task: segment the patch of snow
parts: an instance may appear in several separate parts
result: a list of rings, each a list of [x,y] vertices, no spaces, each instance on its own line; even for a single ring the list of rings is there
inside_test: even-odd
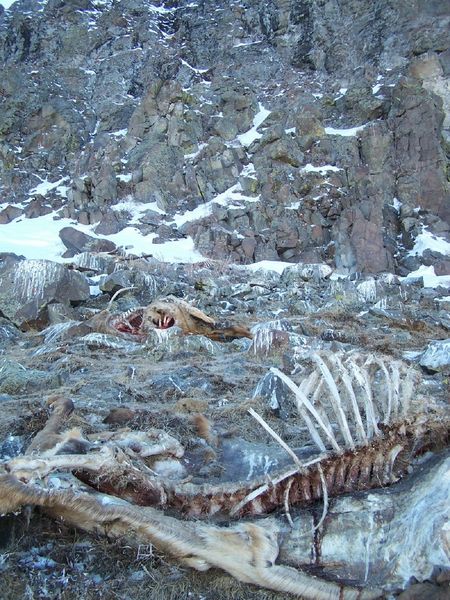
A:
[[[259,112],[255,116],[253,120],[253,127],[246,132],[237,136],[238,141],[240,142],[242,146],[248,147],[256,140],[263,136],[257,130],[271,112],[263,107],[263,105],[259,102]]]
[[[254,166],[253,163],[250,163],[244,167],[240,174],[240,176],[254,178],[256,179],[256,177],[252,177],[256,175],[256,171]]]
[[[298,201],[296,202],[291,203],[291,205],[285,207],[287,211],[288,210],[296,210],[300,208],[302,202]]]
[[[3,202],[5,203],[0,203],[0,211],[1,211],[7,207],[10,206],[14,206],[22,209],[26,207],[26,203],[22,202],[13,204],[9,202]]]
[[[239,202],[257,202],[260,200],[260,196],[252,197],[241,194],[242,186],[238,183],[229,188],[224,192],[218,195],[210,201],[180,215],[178,214],[174,216],[173,220],[176,224],[178,228],[185,223],[199,220],[208,216],[212,213],[213,204],[218,204],[224,206],[228,206],[232,207],[234,203],[238,203],[234,205],[240,207]]]
[[[54,214],[50,214],[32,219],[27,219],[20,217],[7,224],[0,225],[0,252],[10,252],[22,255],[29,259],[47,259],[62,262],[61,255],[66,249],[59,237],[59,231],[66,226],[73,226],[73,222],[69,219],[53,220]],[[87,233],[87,226],[78,226],[79,229]]]
[[[118,139],[127,135],[128,131],[128,129],[126,128],[124,129],[119,130],[112,132],[111,131],[111,135]]]
[[[365,124],[357,127],[343,129],[339,129],[331,127],[325,127],[325,133],[329,135],[338,135],[348,137],[355,136],[369,124]]]
[[[180,59],[181,63],[193,71],[198,74],[203,74],[208,72],[209,71],[208,67],[207,69],[199,69],[192,66],[186,61],[182,59]]]
[[[56,182],[49,182],[46,178],[45,180],[41,178],[37,175],[34,175],[40,179],[41,183],[34,188],[29,191],[29,196],[38,194],[44,196],[50,191],[56,189],[60,187],[62,183],[69,179],[68,177],[64,177]]]
[[[187,263],[192,264],[205,261],[205,256],[199,253],[195,248],[193,239],[190,237],[185,238],[173,241],[169,241],[162,244],[153,244],[152,249],[152,253],[154,257],[162,262],[173,263]]]
[[[372,87],[372,93],[373,95],[377,94],[379,90],[380,90],[382,86],[380,84],[376,84],[376,85]]]
[[[193,240],[189,238],[158,244],[152,243],[157,234],[145,236],[137,228],[130,226],[115,234],[107,236],[97,236],[93,230],[94,225],[83,225],[66,218],[60,219],[54,219],[55,213],[50,214],[32,219],[19,218],[7,224],[0,225],[0,252],[10,252],[24,256],[29,259],[45,259],[57,262],[66,262],[72,259],[63,259],[62,255],[66,249],[59,237],[60,230],[64,227],[70,226],[96,238],[109,239],[117,245],[129,250],[134,254],[145,254],[152,255],[164,262],[171,262],[192,263],[204,261],[205,257],[195,250]],[[139,213],[150,208],[152,210],[159,210],[153,202],[145,205],[140,205]]]
[[[61,185],[56,188],[55,187],[55,192],[59,195],[64,198],[67,198],[67,193],[70,188],[69,186],[68,186]]]
[[[126,174],[121,174],[117,176],[117,179],[120,181],[127,183],[131,181],[132,179],[132,174],[130,173]]]
[[[167,8],[163,6],[156,6],[152,4],[147,6],[149,8],[151,12],[161,14],[169,14],[174,12],[178,9],[176,8]]]
[[[313,97],[317,99],[321,99],[323,97],[323,93],[312,93]]]
[[[348,88],[342,87],[339,90],[338,97],[337,95],[334,99],[334,101],[338,100],[344,96],[345,96],[348,90]]]
[[[90,296],[96,297],[97,296],[102,294],[102,292],[100,289],[99,285],[91,285],[89,286],[90,292]]]
[[[342,171],[342,169],[332,165],[327,165],[316,167],[310,164],[307,164],[306,166],[302,168],[302,171],[307,172],[316,172],[322,174],[320,175],[324,175],[328,172],[335,172]]]
[[[242,42],[238,43],[233,46],[234,48],[241,47],[251,46],[254,45],[263,43],[260,41],[250,41],[248,42]]]
[[[296,134],[296,127],[291,127],[293,128],[289,128],[285,129],[285,133],[288,134]]]
[[[213,201],[206,202],[207,203],[200,205],[194,209],[186,212],[182,214],[175,214],[173,220],[176,224],[178,228],[179,227],[188,222],[196,221],[204,218],[210,215],[212,211],[212,207]]]
[[[430,250],[446,256],[450,255],[450,244],[443,238],[437,236],[428,231],[425,227],[415,240],[414,247],[408,252],[408,256],[422,256],[425,250]]]
[[[201,143],[198,145],[198,149],[196,152],[189,154],[184,155],[184,159],[187,160],[192,160],[196,158],[201,152],[204,148],[208,146],[208,144],[206,143]]]
[[[399,213],[402,206],[402,203],[395,197],[394,197],[391,205],[397,213]]]
[[[265,271],[272,271],[276,272],[280,274],[287,268],[293,266],[293,263],[291,263],[280,261],[276,261],[265,260],[247,265],[240,265],[240,268],[248,269],[252,271],[256,271],[260,270]]]
[[[428,266],[422,265],[416,271],[409,273],[405,278],[400,278],[407,281],[421,277],[423,278],[423,286],[426,288],[435,288],[440,286],[445,287],[450,287],[450,275],[440,276],[435,275],[434,266]]]
[[[133,201],[130,197],[112,206],[113,211],[125,211],[129,212],[133,216],[129,224],[138,224],[140,218],[142,214],[149,210],[156,212],[161,215],[165,215],[166,213],[158,207],[157,202],[144,203],[140,203]]]

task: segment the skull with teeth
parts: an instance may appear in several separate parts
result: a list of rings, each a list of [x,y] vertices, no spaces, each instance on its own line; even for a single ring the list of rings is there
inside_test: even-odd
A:
[[[107,310],[102,311],[90,318],[86,323],[92,330],[99,333],[112,334],[116,335],[119,334],[123,337],[130,338],[134,340],[143,341],[147,334],[142,330],[143,320],[143,308],[138,308],[119,314],[112,314]]]
[[[245,337],[251,338],[253,336],[246,327],[227,323],[220,323],[210,317],[200,310],[194,307],[183,300],[170,295],[167,298],[156,301],[143,310],[143,329],[147,330],[151,328],[163,329],[164,330],[172,327],[176,325],[186,334],[192,334],[203,335],[217,341],[227,341],[238,338]]]
[[[143,342],[151,329],[166,330],[176,325],[186,334],[192,334],[203,335],[217,341],[225,342],[233,339],[245,337],[252,338],[252,334],[246,326],[236,325],[225,322],[218,322],[201,311],[183,300],[169,295],[167,298],[155,301],[146,308],[137,308],[114,316],[107,310],[102,311],[87,321],[86,324],[95,332],[118,335]]]
[[[193,321],[195,318],[208,324],[214,324],[214,320],[209,317],[205,314],[191,306],[182,300],[169,296],[167,299],[156,301],[143,310],[143,325],[145,329],[153,328],[165,330],[177,325],[186,333],[199,333],[195,327]]]
[[[141,329],[143,322],[143,309],[138,309],[136,310],[131,310],[111,318],[109,323],[116,331],[134,336],[143,336],[144,334]]]

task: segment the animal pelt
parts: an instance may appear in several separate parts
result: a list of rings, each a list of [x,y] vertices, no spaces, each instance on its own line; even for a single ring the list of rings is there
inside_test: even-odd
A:
[[[203,335],[213,340],[223,342],[244,337],[252,339],[252,334],[246,326],[218,321],[205,314],[205,313],[181,299],[169,295],[168,297],[154,302],[144,309],[143,314],[143,328],[148,330],[149,328],[166,329],[176,325],[186,334],[194,334]]]
[[[277,591],[289,592],[305,599],[316,600],[369,600],[381,597],[381,591],[370,589],[361,590],[336,583],[320,580],[290,567],[274,564],[279,552],[278,537],[281,533],[279,525],[268,518],[261,525],[253,523],[240,523],[232,527],[219,527],[196,522],[185,522],[166,515],[152,508],[133,506],[123,501],[99,494],[87,493],[81,489],[52,490],[21,482],[10,474],[0,474],[0,514],[16,511],[25,505],[41,506],[49,513],[85,530],[116,537],[127,538],[134,543],[150,543],[160,550],[168,553],[183,564],[201,571],[214,567],[221,568],[239,580]]]

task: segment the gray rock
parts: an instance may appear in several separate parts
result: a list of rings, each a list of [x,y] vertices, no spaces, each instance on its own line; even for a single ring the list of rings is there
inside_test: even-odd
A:
[[[4,347],[8,344],[16,342],[21,336],[21,332],[8,320],[4,318],[0,317],[0,347]]]
[[[444,340],[434,341],[430,343],[419,359],[419,364],[427,370],[432,372],[445,371],[450,367],[450,339]]]
[[[100,287],[101,291],[114,293],[120,289],[130,287],[132,286],[132,275],[129,271],[125,270],[118,270],[104,278],[99,287]]]
[[[273,414],[283,419],[288,419],[293,410],[292,394],[286,385],[281,380],[281,379],[269,371],[258,383],[253,393],[253,398],[259,397],[266,402],[268,408],[273,412]]]
[[[111,241],[104,239],[95,238],[84,233],[72,227],[65,227],[60,230],[59,235],[71,256],[83,252],[110,252],[116,250],[116,245]]]
[[[23,211],[21,208],[11,205],[7,205],[0,213],[0,224],[4,224],[8,223],[12,221],[21,215],[22,215]]]
[[[19,363],[8,359],[4,359],[0,361],[0,394],[16,395],[44,389],[53,389],[61,385],[61,379],[59,373],[47,373],[34,369],[26,368]]]
[[[109,235],[117,233],[125,227],[127,223],[127,217],[119,215],[116,211],[111,210],[102,216],[102,219],[94,229],[96,234],[105,235]]]
[[[108,256],[87,252],[83,252],[76,255],[73,259],[73,264],[77,266],[81,270],[86,270],[93,271],[100,274],[107,273],[111,273],[114,269],[116,264],[113,256]]]
[[[89,299],[89,284],[85,276],[60,264],[44,260],[19,260],[16,256],[16,260],[10,259],[10,265],[6,260],[0,268],[0,310],[11,322],[23,329],[45,325],[48,321],[47,307],[51,303],[57,302],[68,305],[72,302],[77,302]]]
[[[24,452],[25,446],[25,440],[22,436],[18,436],[10,435],[4,441],[0,442],[0,460],[8,460],[17,456]],[[12,401],[13,399],[11,395],[5,394],[0,394],[0,405],[2,401]]]
[[[47,203],[44,197],[40,197],[34,199],[28,203],[24,211],[24,215],[28,218],[36,218],[53,212],[54,208]]]

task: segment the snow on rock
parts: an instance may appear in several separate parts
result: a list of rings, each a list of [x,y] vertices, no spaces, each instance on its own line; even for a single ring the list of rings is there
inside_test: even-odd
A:
[[[333,271],[330,265],[318,263],[308,264],[302,263],[294,264],[290,263],[289,268],[284,271],[281,280],[284,283],[294,283],[299,280],[306,281],[319,281],[329,278]]]
[[[61,185],[70,178],[64,177],[57,181],[52,183],[46,179],[41,179],[38,175],[34,175],[40,179],[41,183],[34,188],[29,191],[29,196],[36,195],[40,195],[45,196],[49,191],[56,190],[60,191],[61,190],[67,190],[66,186]],[[60,188],[60,190],[57,189]]]
[[[423,281],[423,286],[426,288],[435,288],[440,286],[445,287],[450,287],[450,275],[438,276],[436,274],[433,266],[429,266],[421,265],[417,270],[410,273],[402,280],[410,281],[422,277]]]
[[[332,165],[325,165],[317,167],[314,166],[310,164],[307,164],[306,166],[302,168],[303,173],[304,172],[316,172],[322,174],[320,175],[325,175],[329,172],[337,172],[342,171],[342,169]]]
[[[194,209],[186,212],[180,215],[178,214],[174,215],[173,220],[179,228],[186,223],[199,220],[209,216],[212,212],[214,204],[231,207],[236,206],[241,207],[240,202],[257,202],[260,200],[260,196],[251,197],[242,193],[242,188],[240,182],[232,186],[225,191],[206,203],[200,205]]]
[[[346,137],[350,137],[355,136],[367,126],[367,124],[351,128],[347,128],[339,129],[331,127],[325,127],[325,133],[329,135],[337,135]]]
[[[247,269],[254,271],[272,271],[276,272],[280,274],[288,267],[292,267],[292,263],[280,261],[263,260],[258,262],[241,267]]]
[[[254,141],[262,137],[262,134],[257,131],[257,130],[264,121],[267,118],[271,111],[265,109],[261,103],[259,103],[259,112],[255,116],[253,120],[253,127],[246,132],[237,136],[238,141],[245,147],[249,147]]]
[[[114,206],[115,210],[129,210],[133,215],[132,224],[118,233],[100,237],[93,231],[94,225],[83,225],[66,218],[58,218],[56,212],[32,219],[20,217],[5,225],[1,225],[0,234],[0,252],[19,254],[29,259],[39,259],[56,261],[60,263],[68,260],[61,257],[66,249],[60,238],[60,231],[69,227],[98,240],[111,242],[134,254],[153,255],[163,262],[170,262],[192,263],[204,261],[205,257],[195,250],[193,241],[190,237],[161,244],[153,244],[156,234],[145,235],[136,227],[132,226],[143,212],[150,210],[164,214],[154,202],[144,204],[134,203],[129,200]],[[256,202],[257,198],[244,197],[238,190],[239,184],[236,190],[232,190],[226,200],[227,192],[218,196],[215,200],[224,203],[238,199]]]
[[[414,247],[408,252],[408,256],[422,256],[425,251],[428,250],[439,253],[446,256],[450,255],[450,243],[444,239],[433,234],[424,228],[420,234],[416,237]]]
[[[442,369],[450,366],[450,339],[445,340],[432,341],[420,357],[419,362],[420,365],[428,370],[435,372],[442,370]]]

